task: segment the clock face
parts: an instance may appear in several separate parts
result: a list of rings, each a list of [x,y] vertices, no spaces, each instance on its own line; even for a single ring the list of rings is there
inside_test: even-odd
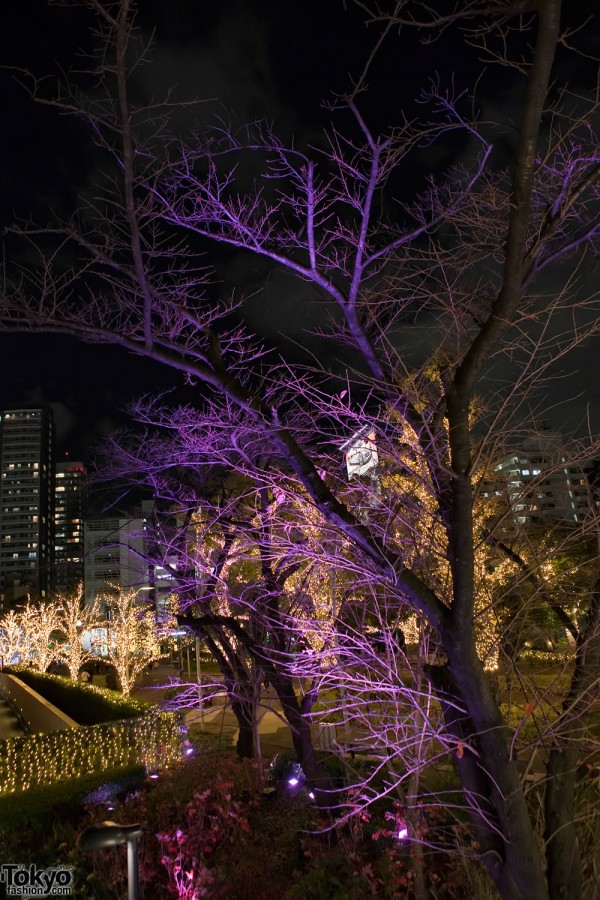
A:
[[[356,475],[361,475],[378,465],[378,456],[376,446],[374,442],[369,440],[358,440],[348,451],[346,455],[346,461],[348,474],[350,478]]]
[[[373,451],[366,447],[351,450],[348,455],[348,461],[351,466],[360,467],[366,465],[370,462],[373,455]]]

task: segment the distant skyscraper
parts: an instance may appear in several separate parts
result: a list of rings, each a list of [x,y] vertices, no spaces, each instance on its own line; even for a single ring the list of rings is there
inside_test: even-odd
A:
[[[0,414],[0,597],[5,609],[28,593],[35,597],[46,597],[53,586],[54,542],[54,426],[50,407],[46,405],[40,407],[7,409]]]
[[[65,461],[56,464],[55,497],[55,588],[57,592],[65,592],[75,589],[84,579],[84,543],[83,528],[86,479],[86,470],[82,462]]]

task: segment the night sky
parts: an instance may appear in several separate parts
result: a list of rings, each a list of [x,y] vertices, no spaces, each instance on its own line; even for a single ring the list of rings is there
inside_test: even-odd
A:
[[[139,20],[146,31],[155,30],[154,64],[141,74],[149,96],[176,84],[178,97],[208,99],[202,110],[208,120],[224,112],[240,123],[257,119],[274,121],[277,132],[300,143],[317,142],[330,115],[322,103],[349,89],[379,33],[376,27],[364,28],[362,11],[353,3],[340,0],[169,0],[142,0]],[[86,346],[66,338],[0,335],[0,403],[52,401],[59,429],[60,450],[90,457],[89,443],[126,420],[122,410],[130,399],[148,391],[180,387],[177,375],[114,348]],[[93,161],[85,134],[79,124],[33,104],[6,69],[0,75],[3,97],[3,135],[0,144],[0,216],[6,225],[16,216],[46,222],[52,208],[66,213],[93,177]],[[74,64],[76,47],[89,46],[85,12],[72,8],[48,8],[43,0],[3,0],[0,16],[3,65],[28,68],[41,75]],[[400,47],[394,37],[388,39],[369,78],[369,124],[384,129],[395,121],[400,104],[411,113],[420,90],[441,64],[453,70],[457,88],[468,88],[477,69],[450,39],[443,38],[431,47],[413,41]],[[294,302],[294,285],[285,285],[290,304],[274,317],[268,291],[281,277],[250,258],[215,251],[209,261],[215,265],[221,288],[259,293],[246,307],[247,320],[272,343],[306,341],[304,312]],[[570,376],[558,384],[556,397],[576,396],[585,386],[596,427],[600,427],[600,389],[597,382],[596,346],[573,359]],[[486,72],[478,87],[478,101],[490,110],[509,116],[513,87],[509,75]],[[565,61],[572,85],[591,89],[592,66],[583,58]],[[584,43],[589,53],[600,50],[600,33],[597,22],[588,26]],[[578,423],[584,419],[587,400],[580,400],[571,408]],[[407,172],[406,185],[397,185],[398,196],[412,188],[413,172]],[[460,153],[461,147],[447,146],[447,153]],[[597,278],[590,268],[590,284]],[[12,253],[9,240],[4,253]]]
[[[208,99],[203,111],[209,120],[224,113],[240,123],[260,118],[272,120],[283,134],[309,141],[317,137],[329,116],[321,102],[348,88],[350,72],[356,71],[370,40],[357,10],[344,11],[343,2],[314,0],[304,3],[236,0],[198,3],[182,0],[167,4],[145,0],[140,6],[140,21],[146,32],[155,31],[154,64],[142,73],[149,93],[161,93],[176,84],[179,97]],[[142,359],[127,357],[118,349],[85,345],[66,338],[0,335],[0,403],[52,401],[57,421],[61,450],[69,448],[72,456],[90,451],[85,446],[126,418],[119,412],[131,398],[156,387],[163,389],[178,385],[177,376]],[[67,213],[91,178],[87,135],[77,123],[32,103],[9,71],[1,73],[4,107],[9,109],[0,146],[1,212],[3,225],[20,216],[45,223],[52,209]],[[76,48],[89,46],[85,14],[74,8],[48,8],[44,0],[8,0],[2,5],[1,54],[4,64],[47,74],[77,63]],[[251,260],[231,256],[210,258],[224,287],[255,291],[270,273]],[[262,319],[254,305],[251,315],[254,325]]]

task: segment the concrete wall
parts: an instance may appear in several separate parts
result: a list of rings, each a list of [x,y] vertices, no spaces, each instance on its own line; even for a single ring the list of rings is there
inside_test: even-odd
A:
[[[42,697],[30,687],[11,675],[0,673],[0,692],[9,701],[20,716],[23,723],[30,733],[49,732],[80,727],[76,722]]]

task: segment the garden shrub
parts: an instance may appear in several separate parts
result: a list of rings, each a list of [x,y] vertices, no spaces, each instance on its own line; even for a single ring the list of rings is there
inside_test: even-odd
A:
[[[137,765],[153,768],[172,764],[181,759],[181,728],[179,715],[174,712],[160,712],[132,719],[80,728],[70,728],[54,732],[34,734],[0,741],[0,792],[18,793],[40,785],[48,785],[67,780],[76,779],[88,774],[114,768],[122,769]]]
[[[293,796],[283,792],[265,798],[257,765],[239,761],[231,754],[198,754],[173,770],[161,771],[159,779],[131,785],[128,795],[115,799],[115,791],[96,790],[78,822],[73,808],[48,830],[45,846],[34,856],[15,858],[16,863],[32,861],[45,865],[72,865],[75,870],[75,895],[82,900],[110,900],[127,894],[127,866],[124,846],[84,854],[77,845],[77,836],[87,827],[109,818],[126,823],[139,822],[143,830],[139,855],[142,896],[166,900],[170,897],[207,898],[211,900],[334,900],[406,900],[414,895],[414,869],[410,844],[397,838],[394,818],[403,814],[398,802],[384,797],[378,813],[376,803],[371,810],[332,830],[302,791]],[[436,900],[490,900],[496,893],[476,856],[476,849],[467,823],[457,825],[454,815],[438,804],[422,807],[421,833],[428,886]],[[589,829],[589,844],[595,846],[593,828]],[[442,840],[448,852],[434,849]],[[280,760],[281,768],[292,760],[289,756]],[[15,845],[3,845],[0,832],[0,852]],[[599,802],[596,790],[592,801]]]
[[[152,708],[151,704],[131,698],[124,698],[116,692],[96,686],[73,681],[66,677],[44,673],[40,673],[28,668],[20,667],[5,668],[5,673],[14,675],[63,712],[82,725],[94,725],[139,716]]]

